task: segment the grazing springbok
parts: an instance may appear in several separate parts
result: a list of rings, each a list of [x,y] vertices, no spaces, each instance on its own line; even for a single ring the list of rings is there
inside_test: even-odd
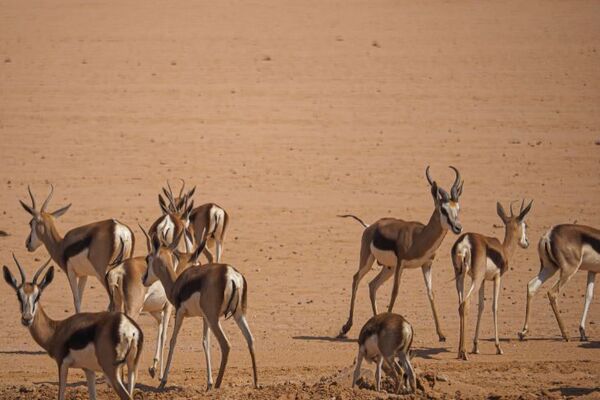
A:
[[[373,315],[377,315],[376,294],[379,287],[393,275],[395,279],[388,311],[392,311],[397,295],[403,269],[421,268],[424,278],[438,336],[440,341],[446,341],[439,322],[434,300],[431,271],[435,254],[442,242],[449,228],[457,235],[463,230],[458,217],[460,207],[459,201],[463,188],[463,182],[457,168],[451,167],[455,172],[456,176],[449,194],[430,178],[429,165],[426,170],[426,177],[431,187],[431,192],[434,202],[434,209],[427,225],[418,222],[408,221],[392,218],[383,218],[370,225],[365,224],[362,220],[352,215],[345,215],[340,217],[353,217],[366,228],[362,233],[359,267],[353,278],[349,317],[347,322],[341,329],[339,337],[344,337],[352,326],[356,292],[361,279],[370,271],[375,260],[383,267],[380,272],[369,284],[369,289]]]
[[[175,308],[175,320],[166,367],[159,388],[165,388],[177,340],[184,318],[189,317],[202,317],[204,322],[203,343],[207,367],[207,389],[211,389],[213,384],[210,353],[209,330],[217,337],[221,351],[221,362],[215,388],[220,388],[228,359],[230,344],[220,324],[220,317],[233,317],[245,338],[250,352],[254,379],[254,387],[257,387],[257,373],[254,350],[254,341],[246,319],[247,303],[247,285],[245,277],[231,265],[223,264],[209,264],[201,266],[190,266],[177,277],[175,270],[179,261],[174,254],[175,245],[165,246],[155,237],[146,236],[149,253],[147,257],[148,268],[143,280],[147,287],[159,279],[164,287],[167,298]],[[200,251],[207,244],[203,241],[199,246]]]
[[[51,257],[67,275],[72,293],[76,312],[81,312],[81,303],[88,276],[95,276],[106,289],[105,276],[108,269],[117,260],[120,246],[122,258],[130,258],[134,250],[134,236],[132,231],[129,227],[115,219],[104,220],[75,228],[67,232],[62,238],[55,226],[55,220],[67,212],[71,204],[52,212],[45,211],[52,197],[54,189],[52,185],[50,192],[39,211],[36,207],[36,203],[33,194],[28,186],[28,190],[32,203],[31,207],[20,200],[21,206],[33,217],[30,221],[30,232],[26,241],[28,251],[33,252],[43,243]]]
[[[107,380],[121,400],[131,399],[134,391],[138,364],[143,346],[143,332],[132,319],[121,313],[105,312],[76,314],[64,320],[53,320],[45,312],[40,301],[44,289],[52,282],[54,275],[54,266],[50,267],[41,281],[37,282],[41,274],[50,261],[49,259],[35,274],[32,282],[26,282],[25,273],[13,253],[14,260],[21,276],[21,283],[19,285],[7,266],[3,267],[4,279],[16,292],[21,308],[21,323],[28,328],[33,338],[57,363],[59,374],[59,400],[64,400],[69,368],[81,369],[85,372],[90,400],[96,400],[95,372],[103,372]],[[124,385],[121,378],[121,370],[126,363],[128,370],[128,390]]]
[[[157,345],[152,365],[149,369],[150,377],[155,377],[158,369],[158,378],[162,380],[164,369],[164,349],[166,342],[168,326],[173,307],[167,299],[164,288],[160,281],[156,281],[149,287],[144,286],[143,279],[148,267],[145,257],[134,257],[124,261],[110,270],[106,275],[107,283],[115,310],[123,312],[136,321],[141,312],[147,312],[155,319],[158,325]],[[202,248],[193,253],[181,253],[176,250],[172,253],[179,261],[176,271],[178,274],[187,267],[197,265],[199,256]]]
[[[401,386],[401,380],[406,374],[409,392],[416,392],[416,376],[410,361],[410,348],[412,344],[414,334],[412,326],[400,315],[392,313],[381,313],[369,319],[360,331],[358,342],[359,348],[352,386],[354,387],[360,375],[363,358],[370,362],[376,362],[376,390],[381,391],[381,372],[384,361],[387,366],[386,370],[394,380],[396,385],[395,392],[399,393]],[[396,357],[401,361],[399,365]]]
[[[477,321],[473,343],[473,354],[479,354],[478,342],[481,318],[484,310],[485,296],[485,281],[494,281],[493,304],[492,308],[494,324],[495,345],[497,354],[503,354],[500,344],[498,334],[497,312],[502,278],[508,269],[510,260],[514,254],[517,244],[524,249],[530,245],[527,237],[525,217],[531,209],[533,200],[526,207],[523,199],[518,215],[514,215],[511,202],[510,217],[505,211],[501,204],[497,202],[497,213],[505,227],[504,241],[501,243],[497,238],[485,236],[477,233],[465,233],[458,238],[451,250],[451,256],[454,268],[459,302],[460,332],[458,359],[468,360],[465,342],[468,308],[471,295],[479,290],[479,300]],[[467,274],[471,279],[471,285],[465,295]]]
[[[539,274],[528,283],[525,323],[519,336],[523,341],[528,333],[531,300],[541,285],[560,270],[560,277],[554,286],[549,290],[547,294],[562,335],[565,341],[569,341],[557,304],[557,298],[560,292],[566,284],[575,274],[579,270],[588,271],[587,280],[587,287],[583,312],[579,328],[581,341],[588,341],[585,331],[585,324],[587,315],[593,296],[595,277],[600,270],[600,230],[584,225],[563,224],[552,227],[541,237],[538,246],[538,251],[541,264]]]

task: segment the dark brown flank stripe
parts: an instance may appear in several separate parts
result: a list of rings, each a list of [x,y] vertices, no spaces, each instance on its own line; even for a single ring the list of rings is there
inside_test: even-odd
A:
[[[494,249],[490,247],[487,247],[487,257],[489,257],[496,266],[500,269],[502,275],[505,272],[506,268],[506,264],[503,255]]]
[[[380,229],[375,229],[373,238],[372,243],[376,248],[385,251],[393,251],[395,254],[396,248],[396,241],[387,238],[378,230]]]
[[[73,257],[82,252],[82,251],[90,246],[92,240],[93,234],[92,232],[89,232],[87,236],[80,240],[71,244],[65,248],[63,255],[63,262],[66,266],[68,261],[72,256]],[[112,247],[115,244],[111,244]]]
[[[203,277],[201,276],[187,282],[186,284],[182,286],[180,290],[176,299],[176,305],[175,303],[176,308],[179,308],[183,302],[187,301],[194,293],[199,293],[203,285]]]
[[[582,243],[591,246],[594,250],[596,252],[600,254],[600,240],[594,237],[584,233],[582,233],[581,236]]]

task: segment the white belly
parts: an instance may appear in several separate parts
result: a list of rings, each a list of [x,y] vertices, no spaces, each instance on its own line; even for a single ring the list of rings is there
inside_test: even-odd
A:
[[[595,272],[597,273],[600,272],[600,255],[589,245],[586,244],[582,246],[582,254],[581,269],[583,270]]]
[[[97,273],[94,267],[88,257],[88,248],[78,254],[68,259],[67,263],[69,268],[79,277],[84,276],[96,276]]]
[[[395,252],[391,251],[383,250],[376,248],[371,242],[370,248],[371,252],[378,262],[380,264],[391,267],[397,267],[397,258]]]
[[[365,356],[366,360],[370,362],[376,361],[380,355],[380,351],[378,345],[378,337],[376,333],[367,338],[364,344]]]
[[[167,300],[165,291],[163,286],[161,282],[157,281],[150,286],[145,296],[142,311],[151,312],[162,311],[164,307]]]
[[[493,280],[496,276],[500,274],[500,270],[493,262],[490,258],[486,258],[486,265],[485,280]]]
[[[181,304],[180,308],[182,308],[185,313],[185,315],[189,317],[202,316],[204,315],[200,306],[200,293],[196,292],[185,301]]]
[[[75,350],[71,349],[68,354],[64,361],[68,363],[72,368],[78,368],[87,369],[95,371],[103,371],[99,364],[96,355],[94,344],[90,343],[84,348],[79,350]]]

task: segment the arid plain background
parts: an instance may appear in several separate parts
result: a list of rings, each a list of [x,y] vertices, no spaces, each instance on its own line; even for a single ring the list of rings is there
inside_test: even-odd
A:
[[[465,230],[503,236],[494,203],[526,198],[535,200],[528,221],[532,247],[518,251],[503,282],[499,321],[505,356],[494,355],[491,302],[487,302],[482,331],[482,353],[465,362],[456,360],[458,325],[457,300],[449,251],[456,237],[449,232],[434,263],[434,290],[448,342],[438,343],[420,270],[405,272],[395,310],[406,316],[415,328],[416,367],[422,372],[444,374],[449,380],[427,388],[430,396],[600,396],[600,305],[593,301],[588,322],[589,343],[577,341],[586,277],[581,271],[572,279],[558,301],[573,341],[564,344],[545,295],[553,279],[534,298],[530,341],[518,342],[516,334],[523,324],[526,282],[538,272],[537,239],[552,224],[571,222],[600,226],[600,133],[600,3],[596,1],[510,1],[457,3],[433,0],[424,2],[399,1],[43,2],[3,1],[0,5],[0,227],[11,235],[0,239],[0,262],[12,266],[12,250],[31,273],[48,255],[43,247],[31,255],[24,247],[29,218],[17,201],[27,199],[27,183],[43,199],[51,182],[57,188],[50,209],[72,202],[72,209],[57,222],[61,233],[86,222],[116,217],[133,228],[137,237],[136,255],[146,249],[137,222],[148,227],[160,213],[155,196],[167,179],[183,178],[197,187],[195,203],[215,201],[229,211],[231,218],[223,259],[239,268],[249,280],[249,320],[256,339],[261,391],[252,391],[250,361],[242,336],[230,321],[224,324],[233,346],[223,389],[208,396],[232,398],[378,397],[375,392],[349,390],[349,372],[357,350],[355,341],[332,341],[347,317],[351,280],[357,266],[361,228],[355,222],[334,217],[350,211],[370,222],[384,216],[426,221],[434,207],[423,172],[429,163],[435,178],[448,188],[454,178],[447,165],[459,166],[465,180],[461,217]],[[12,290],[3,283],[0,289],[0,398],[43,398],[56,394],[57,369],[21,325],[18,304]],[[178,343],[168,393],[146,393],[146,398],[201,397],[206,383],[200,319],[186,320]],[[60,272],[42,298],[51,317],[64,318],[74,311],[66,276]],[[158,384],[147,375],[156,334],[153,321],[145,315],[140,320],[148,338],[138,378],[145,391]],[[370,314],[367,282],[375,276],[374,271],[360,284],[353,340]],[[98,282],[91,278],[83,300],[84,310],[104,310],[108,301]],[[70,372],[69,398],[87,398],[82,373]],[[378,292],[380,308],[388,302],[390,281]],[[476,300],[472,301],[468,343],[472,340]],[[114,398],[104,385],[99,385],[100,396]],[[220,355],[213,339],[215,362]]]

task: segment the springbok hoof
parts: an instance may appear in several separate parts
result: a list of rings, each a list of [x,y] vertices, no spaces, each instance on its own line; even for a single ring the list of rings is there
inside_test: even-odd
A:
[[[476,347],[474,347],[471,353],[472,354],[480,354],[480,352],[478,348]]]
[[[499,347],[497,347],[496,352],[497,355],[502,355],[504,354],[502,349]]]
[[[150,367],[148,370],[149,374],[151,377],[151,378],[155,378],[156,373],[156,369],[154,367]]]
[[[468,361],[468,357],[466,352],[464,351],[460,351],[458,355],[458,359],[465,360],[463,361]]]
[[[580,334],[580,341],[585,342],[583,341],[588,341],[588,338],[585,332],[585,329],[581,327],[579,328]]]
[[[206,390],[207,392],[211,390],[212,390],[213,386],[213,384],[212,383],[208,383],[207,386]]]
[[[446,342],[446,337],[442,335],[440,335],[439,338],[439,342]]]
[[[520,331],[522,332],[518,332],[518,336],[520,341],[524,341],[526,337],[527,332],[525,331]]]
[[[166,380],[161,380],[161,382],[158,387],[158,390],[163,391],[165,389],[167,382]]]

